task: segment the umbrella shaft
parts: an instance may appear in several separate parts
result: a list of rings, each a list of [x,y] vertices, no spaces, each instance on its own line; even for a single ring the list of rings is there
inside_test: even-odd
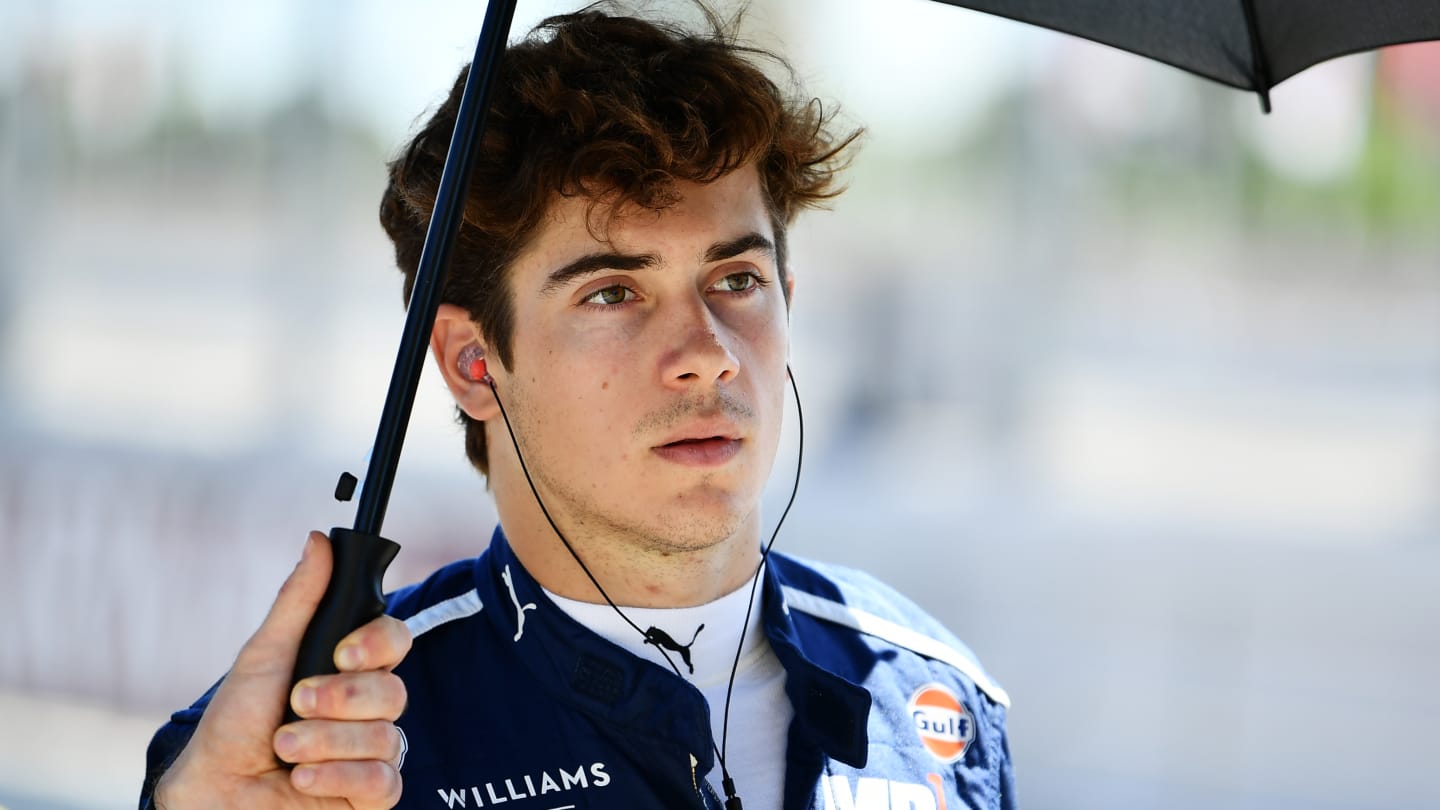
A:
[[[400,346],[357,509],[354,531],[372,536],[380,533],[426,353],[452,250],[461,225],[472,166],[481,139],[491,88],[506,44],[517,0],[490,0],[458,109],[456,126],[452,136],[417,271]]]

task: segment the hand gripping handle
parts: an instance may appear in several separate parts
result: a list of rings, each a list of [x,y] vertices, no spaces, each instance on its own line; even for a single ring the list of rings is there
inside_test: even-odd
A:
[[[302,639],[291,684],[311,676],[336,673],[334,654],[336,646],[346,635],[382,614],[385,608],[382,586],[384,572],[399,550],[399,545],[379,536],[336,527],[330,533],[333,555],[333,567],[328,586]],[[286,724],[298,720],[287,697],[285,715]]]

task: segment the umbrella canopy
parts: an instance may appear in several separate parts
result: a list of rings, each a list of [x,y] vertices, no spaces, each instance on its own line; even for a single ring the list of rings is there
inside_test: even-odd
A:
[[[1313,65],[1335,57],[1391,45],[1440,38],[1440,2],[1426,0],[1139,0],[936,0],[1061,31],[1152,58],[1231,86],[1259,93],[1264,111],[1270,111],[1269,88]]]

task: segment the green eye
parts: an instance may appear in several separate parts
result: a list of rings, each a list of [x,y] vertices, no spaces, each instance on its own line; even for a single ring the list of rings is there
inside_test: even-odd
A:
[[[740,292],[748,290],[754,287],[758,282],[756,276],[750,273],[736,273],[727,276],[722,279],[717,286],[723,290],[729,292]]]
[[[616,285],[597,290],[585,299],[585,303],[597,304],[607,306],[617,305],[623,303],[631,296],[631,292],[628,288]]]

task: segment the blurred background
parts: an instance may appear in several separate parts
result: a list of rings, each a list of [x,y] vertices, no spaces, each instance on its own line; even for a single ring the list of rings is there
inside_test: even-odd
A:
[[[1428,808],[1440,806],[1435,728],[1440,714],[1440,94],[1440,47],[1421,44],[1332,61],[1279,86],[1268,118],[1253,97],[1105,47],[923,0],[755,0],[749,35],[790,55],[808,89],[869,130],[846,197],[797,225],[794,365],[806,407],[805,478],[778,548],[865,567],[913,596],[970,643],[1013,696],[1012,740],[1024,808]],[[354,510],[330,499],[340,470],[363,471],[403,319],[398,272],[375,215],[387,160],[472,54],[482,4],[265,0],[233,4],[11,0],[0,6],[0,595],[0,809],[77,810],[134,805],[149,733],[222,674],[297,557],[307,529],[350,524]],[[494,511],[464,452],[441,381],[426,374],[385,531],[405,546],[387,581],[396,587],[487,543]],[[521,0],[516,32],[571,3]],[[769,498],[777,506],[793,468],[793,429]]]

